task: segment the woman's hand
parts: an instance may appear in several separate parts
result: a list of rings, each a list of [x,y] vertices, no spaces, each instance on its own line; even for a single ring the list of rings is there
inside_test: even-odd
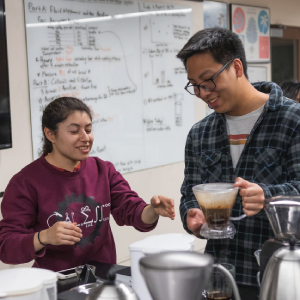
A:
[[[173,220],[175,219],[174,201],[173,199],[165,196],[160,195],[156,195],[151,198],[150,205],[146,206],[143,211],[142,215],[142,219],[145,224],[152,224],[158,219],[159,215],[163,216],[164,217],[168,217]]]
[[[53,226],[48,229],[41,231],[39,237],[41,242],[45,245],[51,244],[52,245],[73,245],[77,242],[79,242],[82,236],[81,232],[82,232],[80,228],[76,226],[78,223],[69,223],[61,221],[62,222],[56,222]],[[44,246],[39,242],[38,237],[38,233],[36,233],[34,237],[34,245],[35,251],[40,251]]]

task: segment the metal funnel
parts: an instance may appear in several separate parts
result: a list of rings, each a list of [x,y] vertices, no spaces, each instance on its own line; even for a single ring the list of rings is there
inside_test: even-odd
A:
[[[195,252],[189,252],[173,251],[171,252],[163,252],[145,257],[140,260],[140,267],[141,271],[153,300],[167,300],[165,299],[180,300],[184,299],[193,300],[197,300],[201,299],[201,295],[205,285],[211,274],[213,262],[213,256],[206,254],[202,254]]]
[[[264,208],[267,215],[270,223],[272,227],[276,239],[284,242],[288,242],[290,237],[293,235],[298,242],[300,239],[300,196],[292,196],[287,195],[283,196],[279,196],[264,200]]]

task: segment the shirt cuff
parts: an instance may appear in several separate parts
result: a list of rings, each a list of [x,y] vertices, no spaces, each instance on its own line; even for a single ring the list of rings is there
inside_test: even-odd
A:
[[[46,250],[45,247],[42,249],[36,252],[35,253],[34,244],[34,238],[35,232],[27,235],[24,235],[22,238],[21,248],[22,248],[23,257],[25,261],[29,261],[33,260],[37,257],[41,257],[45,255]]]

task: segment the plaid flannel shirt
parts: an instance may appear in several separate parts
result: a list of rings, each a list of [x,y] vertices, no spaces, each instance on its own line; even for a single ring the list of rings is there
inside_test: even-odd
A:
[[[180,207],[180,213],[184,228],[188,233],[193,234],[187,227],[186,216],[189,209],[200,208],[192,191],[193,186],[200,184],[212,182],[235,182],[236,176],[257,184],[264,190],[265,199],[278,195],[300,195],[300,104],[283,96],[282,91],[275,83],[265,82],[252,84],[257,90],[269,94],[269,98],[265,105],[262,113],[250,133],[235,169],[233,168],[226,128],[226,121],[223,114],[213,113],[194,125],[188,134],[185,151],[185,177],[181,189],[182,196]],[[274,235],[264,210],[254,216],[245,218],[239,221],[233,221],[237,232],[234,239],[208,240],[205,252],[212,254],[217,262],[227,262],[233,264],[236,268],[236,279],[237,283],[248,285],[257,285],[256,277],[259,267],[254,256],[254,251],[261,248],[263,243]],[[232,212],[233,218],[243,214],[242,198],[238,194]]]

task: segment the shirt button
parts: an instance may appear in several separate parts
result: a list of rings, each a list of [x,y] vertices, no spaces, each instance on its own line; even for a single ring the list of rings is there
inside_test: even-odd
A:
[[[232,175],[231,176],[230,174],[229,179],[232,180]]]

